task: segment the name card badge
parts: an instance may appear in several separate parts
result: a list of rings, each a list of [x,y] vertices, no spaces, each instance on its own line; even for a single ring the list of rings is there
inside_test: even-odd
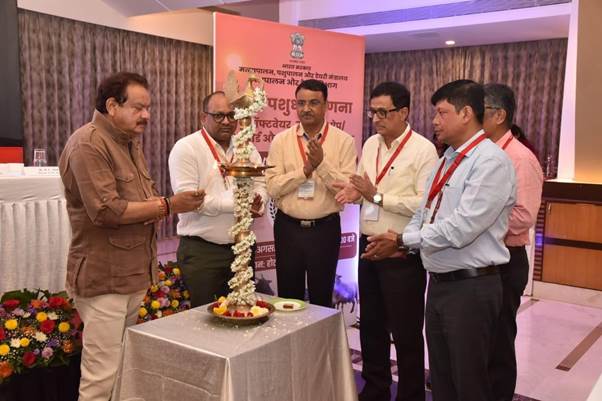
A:
[[[378,205],[371,202],[367,202],[363,205],[362,209],[363,219],[366,221],[378,221],[379,217],[379,211],[380,207]]]
[[[23,168],[23,172],[25,176],[37,176],[56,177],[60,176],[59,170],[58,166],[46,166],[40,167],[28,166]]]
[[[313,199],[315,192],[315,182],[313,179],[309,179],[299,186],[298,193],[298,198],[305,199]]]

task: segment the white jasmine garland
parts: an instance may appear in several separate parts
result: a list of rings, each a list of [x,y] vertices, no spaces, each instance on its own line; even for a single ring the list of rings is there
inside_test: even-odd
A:
[[[251,248],[256,241],[256,235],[250,230],[253,220],[250,209],[254,198],[253,187],[254,182],[252,178],[235,178],[236,186],[234,193],[234,214],[237,221],[228,232],[234,238],[240,234],[245,234],[232,248],[235,258],[231,266],[231,271],[235,274],[228,283],[231,290],[226,299],[227,305],[254,306],[257,300],[255,293],[255,284],[252,280],[253,272],[249,264],[251,260]],[[252,104],[245,108],[235,108],[235,119],[251,118],[251,123],[234,136],[234,146],[235,160],[249,160],[253,150],[252,140],[257,128],[252,118],[263,109],[267,103],[266,92],[260,87],[254,88]]]

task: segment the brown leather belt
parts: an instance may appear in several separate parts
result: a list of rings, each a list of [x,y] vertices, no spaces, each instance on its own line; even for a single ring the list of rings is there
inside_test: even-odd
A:
[[[500,270],[498,266],[489,266],[481,268],[473,268],[461,269],[449,272],[443,273],[439,273],[429,272],[430,278],[436,282],[454,281],[467,279],[479,277],[488,275],[499,274]]]

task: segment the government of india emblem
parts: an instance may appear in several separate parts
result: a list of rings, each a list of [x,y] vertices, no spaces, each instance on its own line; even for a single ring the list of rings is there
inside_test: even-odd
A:
[[[290,53],[291,57],[297,59],[303,59],[304,57],[303,47],[304,43],[304,35],[300,33],[297,32],[290,35],[292,45],[292,49]]]

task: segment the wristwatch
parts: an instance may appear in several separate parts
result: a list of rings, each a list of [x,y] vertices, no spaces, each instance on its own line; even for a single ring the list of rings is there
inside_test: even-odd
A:
[[[380,193],[376,193],[373,197],[372,202],[380,206],[382,206],[383,199],[383,195]]]
[[[396,238],[396,242],[398,250],[401,251],[407,252],[409,249],[408,247],[404,245],[403,240],[403,233],[399,233]]]

